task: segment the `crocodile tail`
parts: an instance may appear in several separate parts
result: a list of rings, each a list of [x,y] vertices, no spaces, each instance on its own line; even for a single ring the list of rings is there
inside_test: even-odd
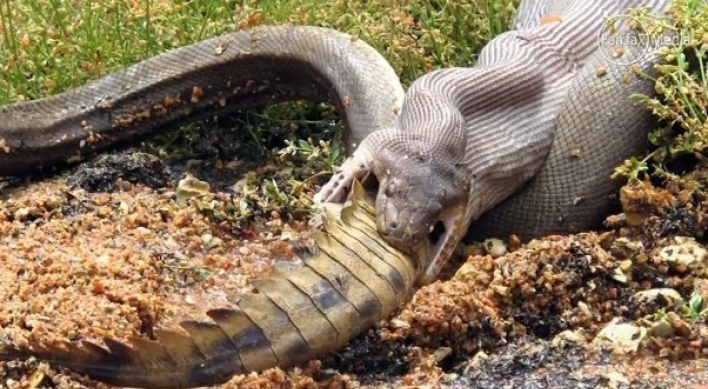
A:
[[[207,355],[215,354],[219,342],[212,342],[211,353],[203,354],[195,348],[197,344],[206,344],[212,329],[219,328],[211,323],[194,322],[200,328],[188,336],[175,331],[163,330],[156,331],[157,342],[140,338],[130,338],[131,346],[110,338],[104,338],[105,347],[89,341],[82,341],[79,346],[64,340],[56,344],[36,345],[29,347],[8,347],[0,352],[0,360],[26,359],[32,357],[88,376],[95,380],[118,386],[126,386],[150,388],[180,388],[221,383],[226,381],[235,374],[239,374],[242,368],[237,361],[233,361],[234,352],[230,350],[226,353],[221,352],[218,358],[207,359]]]
[[[8,346],[0,350],[0,360],[37,358],[112,385],[147,388],[181,388],[222,384],[235,375],[275,367],[290,367],[336,350],[392,312],[402,302],[410,297],[417,272],[417,261],[385,244],[376,231],[373,206],[366,201],[364,191],[356,182],[346,205],[324,204],[322,215],[323,228],[315,233],[315,244],[300,266],[289,262],[276,263],[273,276],[253,281],[258,293],[239,295],[235,308],[210,310],[206,313],[212,322],[190,320],[179,323],[184,331],[155,330],[156,340],[129,338],[129,345],[110,338],[104,338],[105,347],[85,340],[79,345],[64,341],[54,345]]]

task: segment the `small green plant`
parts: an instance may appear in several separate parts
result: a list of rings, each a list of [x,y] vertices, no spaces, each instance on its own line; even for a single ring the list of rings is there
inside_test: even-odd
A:
[[[640,160],[633,156],[624,161],[622,165],[616,167],[611,178],[613,179],[623,177],[627,178],[630,184],[640,182],[645,178],[649,168],[647,162],[649,157]]]
[[[189,201],[202,213],[217,223],[226,223],[227,230],[236,231],[247,229],[249,224],[259,219],[271,219],[276,212],[280,217],[289,219],[307,216],[312,206],[312,199],[316,186],[325,175],[329,175],[340,162],[344,150],[339,142],[320,141],[316,144],[311,138],[306,141],[286,141],[286,147],[273,152],[276,157],[270,159],[265,168],[246,173],[245,177],[235,184],[232,195],[210,192],[208,184],[191,176],[181,180],[176,192],[183,198],[183,207]]]
[[[705,303],[703,296],[696,294],[691,297],[688,304],[684,306],[681,313],[682,317],[688,320],[695,321],[701,321],[705,319],[706,315],[708,315],[708,308]]]
[[[286,161],[290,166],[294,166],[294,163],[304,163],[301,168],[312,174],[304,181],[312,181],[322,177],[324,175],[331,174],[342,161],[344,154],[344,148],[342,143],[338,141],[328,141],[320,140],[317,146],[311,137],[306,140],[297,140],[295,141],[285,140],[286,147],[275,151],[282,161]]]
[[[650,14],[644,9],[633,10],[630,15],[640,21],[643,32],[667,44],[656,49],[660,60],[654,76],[640,72],[640,76],[650,79],[655,83],[656,96],[636,94],[630,98],[634,101],[644,104],[659,119],[665,123],[664,127],[653,130],[648,136],[649,141],[656,149],[648,156],[641,160],[634,158],[629,159],[616,169],[615,176],[623,176],[633,180],[647,172],[649,160],[656,164],[656,172],[665,178],[673,177],[661,165],[681,155],[691,154],[703,159],[708,149],[708,124],[707,120],[708,104],[708,76],[705,69],[708,64],[708,6],[703,0],[675,0],[670,7],[668,18]]]
[[[372,45],[391,63],[405,86],[433,68],[473,65],[480,49],[492,38],[509,28],[519,0],[491,0],[418,2],[391,0],[372,2],[341,0],[174,0],[103,0],[91,3],[68,0],[0,0],[0,103],[38,99],[65,91],[167,50],[226,33],[267,24],[303,24],[329,27],[352,34]],[[278,174],[269,168],[258,177],[248,176],[247,183],[228,205],[220,206],[207,201],[200,202],[200,209],[218,220],[242,223],[278,208],[282,212],[299,214],[310,207],[315,185],[325,180],[344,156],[344,149],[335,136],[320,143],[323,134],[333,134],[334,121],[324,108],[295,104],[270,107],[258,113],[250,112],[233,120],[235,130],[249,135],[255,143],[255,151],[243,158],[252,158],[255,154],[288,171],[289,175]],[[188,125],[179,130],[148,140],[143,144],[151,153],[171,158],[190,159],[232,158],[221,154],[222,143],[215,139],[227,120],[209,122],[207,130],[201,123]],[[288,140],[283,148],[273,150],[272,145]]]
[[[653,314],[652,319],[652,321],[656,322],[661,321],[668,321],[668,314],[666,310],[666,308],[660,308]]]

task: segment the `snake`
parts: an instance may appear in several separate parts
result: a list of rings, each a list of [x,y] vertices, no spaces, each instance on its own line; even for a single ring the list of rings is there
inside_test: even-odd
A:
[[[493,38],[481,51],[474,66],[442,68],[425,73],[404,90],[394,69],[377,50],[354,36],[328,28],[309,26],[266,26],[235,32],[172,50],[55,96],[0,107],[0,175],[18,175],[76,162],[107,147],[150,134],[174,122],[203,115],[223,114],[274,103],[304,99],[330,103],[340,115],[347,158],[314,197],[317,207],[339,206],[340,213],[316,241],[322,251],[299,268],[281,265],[276,281],[258,281],[263,293],[241,299],[238,310],[212,310],[207,313],[214,323],[183,322],[185,333],[158,331],[158,341],[134,339],[133,348],[106,338],[108,350],[95,344],[27,347],[6,345],[0,352],[0,360],[38,356],[112,384],[152,388],[215,385],[238,373],[291,366],[340,346],[388,314],[409,295],[412,285],[432,283],[459,243],[490,236],[518,235],[521,239],[596,228],[612,206],[619,183],[609,180],[613,169],[627,157],[643,152],[653,119],[650,111],[629,99],[633,93],[653,94],[653,85],[647,79],[633,76],[637,68],[650,73],[657,59],[649,46],[611,43],[607,20],[627,21],[626,11],[640,6],[659,13],[669,3],[663,0],[522,0],[511,29]],[[349,209],[359,181],[372,177],[377,185],[374,206]]]
[[[621,182],[609,180],[614,168],[628,157],[642,153],[654,119],[650,111],[629,98],[634,94],[654,95],[652,83],[632,75],[635,68],[651,75],[656,58],[652,43],[632,44],[632,31],[627,29],[612,41],[610,25],[622,30],[615,22],[629,21],[628,11],[639,6],[657,13],[669,4],[665,1],[623,0],[618,1],[528,0],[520,3],[513,29],[494,38],[482,49],[475,66],[446,68],[432,71],[415,80],[406,92],[400,118],[392,126],[369,135],[316,196],[316,201],[340,201],[351,181],[370,172],[381,182],[377,200],[379,230],[390,243],[400,248],[425,238],[440,224],[444,229],[419,280],[423,285],[433,281],[460,242],[513,234],[525,240],[555,233],[578,232],[598,227],[612,208]]]

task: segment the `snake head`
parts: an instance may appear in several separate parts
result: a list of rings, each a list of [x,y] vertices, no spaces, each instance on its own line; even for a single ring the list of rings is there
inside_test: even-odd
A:
[[[398,157],[394,162],[394,152],[384,152],[379,153],[379,168],[376,175],[379,185],[376,201],[377,227],[382,236],[393,246],[403,251],[415,246],[424,239],[428,239],[438,224],[442,224],[445,230],[442,236],[438,238],[430,258],[423,265],[426,274],[430,268],[439,269],[450,256],[460,236],[454,235],[462,233],[457,226],[464,221],[470,186],[470,176],[464,166],[440,155],[433,155],[429,153],[413,152],[402,157],[399,151],[395,153]]]

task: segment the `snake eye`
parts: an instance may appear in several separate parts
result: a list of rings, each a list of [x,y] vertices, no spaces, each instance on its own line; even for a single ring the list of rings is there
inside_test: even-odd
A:
[[[395,197],[393,196],[397,193],[395,185],[392,183],[391,183],[387,185],[385,191],[385,195],[388,197]]]

